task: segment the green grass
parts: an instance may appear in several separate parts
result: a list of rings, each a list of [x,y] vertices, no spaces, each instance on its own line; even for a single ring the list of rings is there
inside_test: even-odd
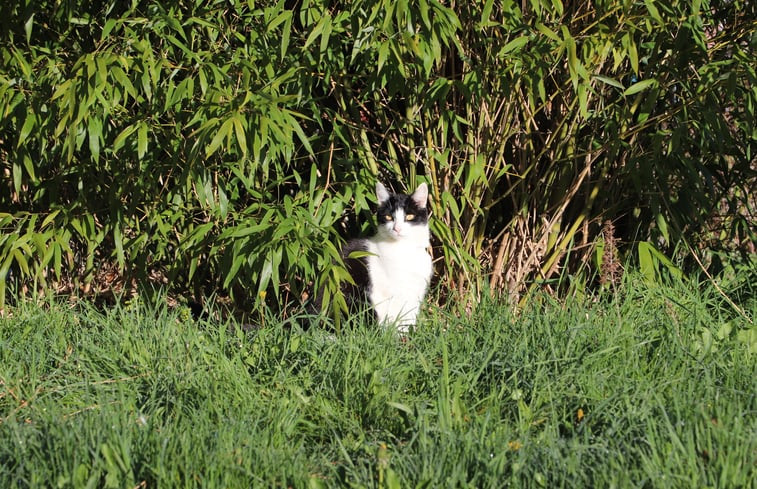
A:
[[[518,315],[492,301],[481,304],[471,317],[458,317],[450,311],[433,311],[405,344],[389,332],[358,324],[336,336],[318,329],[302,332],[278,325],[246,334],[229,332],[229,325],[190,320],[179,312],[136,303],[102,313],[86,305],[21,305],[0,321],[0,487],[429,487],[755,487],[757,457],[756,330],[708,289],[691,286],[645,287],[632,279],[618,296],[594,302],[561,304],[540,296]],[[754,296],[741,301],[751,318],[757,311]]]

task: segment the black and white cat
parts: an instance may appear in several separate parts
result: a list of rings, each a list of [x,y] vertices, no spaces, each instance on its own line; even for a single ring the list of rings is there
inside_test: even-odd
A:
[[[405,333],[415,323],[432,275],[432,260],[427,250],[430,244],[427,203],[428,197],[428,187],[424,182],[410,195],[390,193],[381,183],[377,181],[376,190],[378,201],[377,217],[378,233],[370,238],[350,240],[342,250],[343,259],[356,284],[345,291],[354,302],[355,296],[368,300],[380,324],[395,325],[400,333]],[[355,251],[368,252],[363,257],[349,257]]]

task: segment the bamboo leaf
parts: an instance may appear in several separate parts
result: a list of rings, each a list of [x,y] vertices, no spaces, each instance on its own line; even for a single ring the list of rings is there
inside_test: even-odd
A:
[[[499,51],[498,56],[501,56],[508,53],[512,51],[517,51],[524,47],[529,41],[530,37],[526,35],[515,38],[510,41]]]
[[[49,213],[44,219],[41,224],[40,229],[44,229],[48,227],[51,223],[53,223],[55,219],[60,213],[60,209],[56,209]]]
[[[564,8],[563,4],[561,0],[551,0],[552,5],[559,16],[562,16],[564,12]]]
[[[490,26],[494,24],[490,19],[494,4],[493,0],[486,0],[481,13],[480,24],[485,27]]]
[[[206,157],[208,157],[215,153],[221,145],[225,139],[229,138],[233,129],[234,119],[231,117],[226,119],[218,130],[208,146],[206,147],[205,152]]]
[[[581,115],[584,119],[588,119],[590,115],[588,108],[588,87],[585,83],[580,83],[577,88],[577,92],[579,103],[579,111]]]
[[[111,66],[109,72],[114,81],[117,82],[124,91],[127,94],[133,99],[137,99],[137,95],[136,90],[134,86],[129,78],[122,68],[118,66]]]
[[[31,133],[37,125],[37,117],[35,113],[30,111],[26,115],[23,125],[19,133],[18,140],[16,148],[20,148],[24,144]]]
[[[573,84],[574,88],[577,88],[579,80],[578,81],[579,73],[579,65],[580,63],[577,56],[577,51],[576,44],[567,27],[564,24],[561,28],[563,36],[563,45],[567,52],[568,56],[568,64],[571,81]]]
[[[232,117],[236,138],[242,152],[242,154],[246,156],[248,151],[247,141],[243,123],[242,115],[237,112]]]
[[[33,29],[34,19],[35,14],[33,12],[29,17],[24,24],[24,29],[26,37],[27,44],[31,43],[31,38]]]
[[[562,39],[552,30],[541,22],[536,22],[536,29],[543,34],[549,38],[557,42],[562,42]]]
[[[303,48],[306,49],[322,34],[327,22],[330,23],[330,16],[324,14],[319,21],[310,33],[307,38]]]
[[[632,71],[637,74],[639,73],[639,60],[638,53],[635,42],[629,34],[625,34],[622,40],[624,45],[626,49],[626,54],[630,62]]]
[[[625,88],[621,83],[613,78],[600,75],[593,75],[593,78],[598,80],[605,84],[624,90]]]
[[[665,266],[666,270],[675,278],[679,279],[683,276],[683,272],[666,256],[655,247],[647,242],[647,246],[648,251],[654,258],[656,263],[660,263]]]
[[[113,141],[112,146],[114,151],[117,151],[123,147],[125,142],[129,137],[131,135],[138,129],[139,125],[130,125],[123,129]]]
[[[637,250],[639,258],[640,269],[642,274],[648,283],[654,283],[656,276],[655,271],[656,267],[650,250],[651,246],[648,242],[639,242],[637,246]]]
[[[138,142],[137,147],[138,153],[138,157],[141,161],[143,159],[147,151],[148,145],[148,127],[147,122],[141,121],[138,126]]]
[[[655,5],[653,0],[644,0],[644,3],[651,17],[660,25],[664,25],[663,19],[661,17],[659,11]]]
[[[293,117],[294,112],[288,111],[284,113],[285,119],[288,124],[295,133],[300,141],[303,145],[308,153],[312,155],[314,153],[313,149],[310,144],[309,140],[298,121]]]
[[[429,15],[429,9],[428,0],[419,0],[418,5],[420,15],[424,26],[428,29],[432,29],[431,19]],[[490,4],[493,0],[489,0]]]
[[[377,69],[380,73],[388,58],[389,52],[389,41],[383,42],[379,45],[378,52],[378,60]]]
[[[32,70],[31,66],[24,57],[22,53],[19,49],[13,48],[13,56],[16,61],[18,67],[22,72],[26,80],[30,79],[32,74]]]
[[[23,165],[26,171],[28,176],[33,183],[38,183],[39,181],[36,175],[34,164],[32,160],[31,156],[28,152],[24,152],[22,157],[23,161]]]
[[[125,257],[123,239],[123,235],[120,224],[117,223],[114,227],[113,231],[113,235],[114,243],[116,250],[116,257],[118,262],[119,268],[123,270],[125,266]]]
[[[22,166],[17,162],[13,162],[12,165],[13,189],[17,193],[21,192],[23,177]]]
[[[322,30],[321,36],[320,47],[320,52],[325,53],[327,49],[331,33],[333,28],[331,15],[327,13],[322,20],[326,22]]]
[[[664,239],[666,243],[670,243],[670,236],[668,230],[667,223],[664,216],[660,212],[656,216],[656,220],[657,226]]]
[[[30,271],[29,266],[25,255],[19,248],[15,248],[12,253],[15,260],[24,276],[30,276]]]
[[[102,125],[101,120],[97,117],[91,117],[88,122],[87,132],[88,134],[89,147],[92,161],[96,163],[99,159],[100,153],[100,144],[102,137]]]
[[[100,39],[103,41],[108,38],[108,37],[118,22],[118,20],[114,18],[111,18],[106,21],[102,31]]]
[[[625,90],[624,95],[627,96],[633,95],[653,86],[657,86],[657,80],[653,78],[649,78],[651,79],[646,79],[638,82],[632,85],[627,89]]]
[[[281,42],[280,52],[281,60],[284,60],[287,52],[290,41],[292,20],[291,19],[291,13],[287,18],[282,29],[282,33]]]
[[[239,270],[245,262],[245,257],[241,255],[235,253],[232,259],[231,266],[227,272],[223,284],[223,288],[227,290],[238,274]]]

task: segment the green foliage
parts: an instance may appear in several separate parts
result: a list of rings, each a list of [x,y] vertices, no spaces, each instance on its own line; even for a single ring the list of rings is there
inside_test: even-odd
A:
[[[85,303],[11,306],[12,316],[0,318],[0,486],[10,488],[51,487],[503,487],[751,487],[755,477],[755,379],[757,375],[755,328],[720,301],[714,288],[686,282],[651,287],[633,273],[620,293],[604,299],[562,304],[541,293],[516,317],[508,306],[488,300],[468,318],[440,310],[423,321],[407,342],[399,342],[393,331],[378,331],[358,321],[337,336],[316,328],[303,332],[276,323],[244,335],[233,324],[195,323],[163,304],[155,308],[138,301],[101,312]],[[754,318],[757,306],[753,296],[741,305]]]
[[[6,173],[13,174],[12,185],[3,188],[3,200],[12,212],[3,222],[4,231],[22,235],[21,239],[5,238],[3,258],[5,276],[13,263],[21,277],[36,276],[54,259],[55,278],[61,279],[63,266],[85,282],[92,281],[101,264],[114,259],[127,278],[145,279],[156,272],[170,281],[200,289],[206,284],[261,295],[296,277],[304,283],[324,275],[339,276],[333,226],[353,199],[349,187],[340,198],[327,198],[324,182],[332,175],[319,175],[320,156],[316,157],[301,124],[310,117],[300,112],[304,97],[298,93],[302,67],[282,63],[287,44],[273,43],[291,30],[291,18],[278,7],[251,9],[241,1],[229,9],[220,4],[164,8],[160,3],[134,4],[124,11],[119,1],[83,15],[73,1],[60,7],[48,4],[48,19],[18,5],[13,13],[27,25],[24,37],[10,29],[11,46],[3,48],[5,90],[2,94]],[[359,168],[345,168],[341,177],[359,175]]]
[[[671,255],[674,249],[729,248],[729,253],[747,253],[754,241],[755,73],[754,2],[493,2],[467,2],[452,8],[436,1],[361,0],[337,6],[322,1],[264,2],[34,2],[11,1],[3,17],[0,53],[0,165],[7,182],[0,187],[0,302],[8,283],[21,287],[69,289],[105,282],[102,271],[116,268],[123,284],[164,282],[197,295],[220,289],[249,311],[264,300],[280,309],[297,302],[310,283],[343,311],[338,282],[346,277],[337,252],[340,236],[366,230],[367,224],[343,226],[345,216],[366,215],[376,177],[413,187],[422,180],[431,182],[439,281],[458,291],[482,289],[482,270],[491,273],[490,286],[518,297],[530,287],[588,270],[603,221],[615,221],[619,243],[643,242],[632,256]],[[685,238],[691,246],[675,248]]]

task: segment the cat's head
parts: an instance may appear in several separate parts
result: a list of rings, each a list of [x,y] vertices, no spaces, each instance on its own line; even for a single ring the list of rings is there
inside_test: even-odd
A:
[[[389,192],[381,183],[377,181],[376,192],[378,200],[377,218],[378,234],[387,239],[428,238],[428,219],[429,215],[427,207],[428,193],[428,186],[424,182],[410,195]]]

